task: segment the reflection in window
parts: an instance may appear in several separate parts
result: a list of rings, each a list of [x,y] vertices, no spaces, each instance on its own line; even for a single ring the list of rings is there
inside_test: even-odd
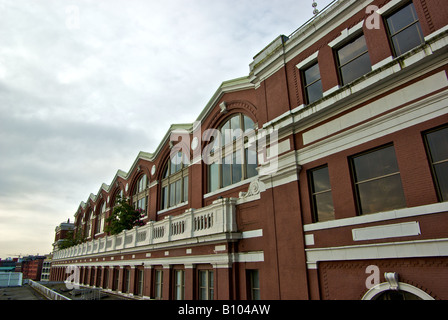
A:
[[[304,85],[307,104],[311,104],[319,99],[323,97],[323,92],[320,72],[318,62],[310,67],[303,71],[304,81]]]
[[[435,183],[440,201],[448,201],[448,126],[443,128],[431,131],[425,134],[426,145]]]
[[[398,56],[418,46],[424,42],[423,34],[413,2],[412,2],[391,15],[386,19],[390,40],[394,50],[395,55]]]
[[[214,145],[210,163],[208,166],[208,193],[231,185],[246,179],[253,177],[257,175],[257,154],[256,149],[253,145],[249,147],[248,138],[255,134],[254,127],[254,122],[248,117],[242,114],[238,114],[227,120],[220,128],[221,136],[221,144],[218,140],[212,141]]]
[[[161,210],[166,209],[177,205],[184,202],[188,201],[188,167],[189,159],[185,156],[182,157],[182,153],[178,152],[173,158],[168,161],[164,169],[163,173],[161,195]]]
[[[344,45],[344,46],[337,50],[338,67],[340,72],[341,80],[343,85],[347,84],[359,78],[365,74],[371,71],[371,63],[369,53],[368,53],[366,41],[364,35],[361,36]]]
[[[138,180],[135,186],[132,198],[132,202],[134,209],[140,209],[145,216],[147,215],[148,200],[147,183],[147,177],[144,173]]]
[[[320,168],[315,169],[309,172],[309,177],[311,192],[313,213],[315,222],[321,222],[325,221],[334,220],[334,209],[329,176],[328,165]]]
[[[394,146],[387,146],[380,149],[377,149],[352,158],[352,165],[356,191],[359,208],[361,214],[368,214],[383,211],[387,211],[405,207],[406,203],[402,186],[401,179],[395,153]]]

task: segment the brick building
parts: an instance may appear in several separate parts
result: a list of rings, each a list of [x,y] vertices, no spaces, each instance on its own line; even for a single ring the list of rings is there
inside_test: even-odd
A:
[[[75,210],[75,230],[87,238],[82,244],[54,252],[50,280],[65,280],[68,265],[77,267],[77,282],[134,297],[162,299],[289,299],[312,300],[345,299],[448,299],[448,114],[448,7],[440,0],[338,0],[289,36],[280,36],[254,57],[248,76],[223,82],[192,125],[173,125],[153,153],[140,152],[128,172],[119,171],[109,184],[104,184]],[[119,194],[144,213],[145,224],[112,236],[104,232],[107,217],[112,213]],[[208,138],[206,129],[243,129],[234,139]],[[180,150],[189,150],[178,157],[187,160],[184,164],[169,160]]]

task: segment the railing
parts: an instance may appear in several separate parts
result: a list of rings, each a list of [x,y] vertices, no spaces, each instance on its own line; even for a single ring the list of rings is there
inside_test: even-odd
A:
[[[29,285],[34,289],[42,294],[46,297],[51,300],[71,300],[71,299],[52,290],[32,280],[29,280]]]
[[[54,260],[62,259],[102,253],[148,245],[164,243],[196,237],[206,236],[220,233],[237,232],[235,212],[236,199],[232,198],[217,199],[210,205],[206,207],[198,209],[189,209],[185,213],[178,216],[167,216],[164,220],[155,222],[149,222],[144,226],[140,227],[136,227],[131,230],[126,230],[117,235],[109,236],[88,242],[69,248],[54,252]]]

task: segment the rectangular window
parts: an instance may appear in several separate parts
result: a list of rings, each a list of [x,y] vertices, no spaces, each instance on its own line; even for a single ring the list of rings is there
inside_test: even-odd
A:
[[[311,104],[316,101],[323,97],[323,92],[320,72],[318,63],[315,64],[303,71],[304,86],[306,97],[307,104]]]
[[[361,37],[356,38],[337,50],[336,54],[337,56],[338,66],[342,84],[343,85],[347,84],[359,78],[367,73],[371,71],[371,63],[370,58],[367,47],[366,41],[364,35],[359,36]]]
[[[246,273],[248,284],[248,299],[251,300],[260,300],[260,292],[259,275],[259,271],[257,270],[247,270]]]
[[[174,273],[174,300],[182,300],[184,299],[185,287],[185,271],[183,270],[175,270]]]
[[[395,56],[399,56],[406,52],[407,52],[423,43],[424,39],[423,34],[415,8],[413,3],[411,2],[386,18],[386,23],[388,30],[389,36],[394,52]]]
[[[441,201],[448,201],[448,127],[446,126],[442,128],[430,131],[424,135],[429,159],[431,165],[433,176],[437,190],[439,199]]]
[[[406,202],[402,186],[400,174],[396,157],[394,146],[386,146],[351,158],[352,167],[359,210],[361,214],[367,214],[398,209],[406,206]]]
[[[213,300],[214,298],[214,272],[211,270],[200,270],[199,273],[199,300]]]
[[[137,272],[137,293],[140,297],[141,296],[143,295],[144,277],[144,270],[140,269],[138,269]]]
[[[124,272],[124,292],[129,293],[130,287],[130,271],[129,269],[125,269]]]
[[[155,270],[155,298],[160,300],[162,299],[163,283],[163,271],[161,270]]]
[[[320,222],[327,221],[335,219],[333,202],[330,182],[328,166],[324,166],[310,171],[308,177],[309,177],[309,181],[313,212],[314,216],[314,222]]]

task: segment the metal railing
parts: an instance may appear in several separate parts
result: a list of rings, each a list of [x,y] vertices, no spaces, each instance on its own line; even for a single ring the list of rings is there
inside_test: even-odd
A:
[[[48,288],[32,280],[29,280],[29,284],[32,288],[46,297],[50,300],[71,300],[71,299]]]

